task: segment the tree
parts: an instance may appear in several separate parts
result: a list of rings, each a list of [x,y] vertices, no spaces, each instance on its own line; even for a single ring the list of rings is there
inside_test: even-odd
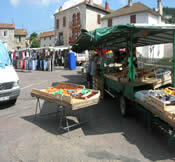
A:
[[[40,46],[40,41],[35,39],[32,41],[31,48],[39,48]]]
[[[31,34],[30,37],[30,41],[31,41],[36,38],[37,38],[38,34],[35,32]]]

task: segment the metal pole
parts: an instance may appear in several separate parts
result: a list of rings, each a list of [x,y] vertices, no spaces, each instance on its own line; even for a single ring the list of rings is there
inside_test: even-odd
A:
[[[133,31],[131,31],[130,34],[130,50],[131,56],[130,54],[131,60],[131,68],[130,66],[131,70],[130,68],[131,74],[131,86],[132,90],[131,88],[132,93],[134,93],[134,73],[133,64],[133,60],[134,52],[133,54],[134,50],[133,52],[134,49],[133,44],[134,46],[133,42],[133,38],[134,40],[133,35]]]
[[[175,30],[173,33],[173,87],[175,87]]]
[[[133,64],[133,31],[131,31],[130,40],[130,50],[131,56],[130,54],[131,60],[131,64]],[[133,69],[131,67],[132,79],[130,80],[133,80]]]

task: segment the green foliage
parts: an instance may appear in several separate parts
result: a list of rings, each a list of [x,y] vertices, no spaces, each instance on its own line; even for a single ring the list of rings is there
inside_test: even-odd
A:
[[[30,37],[31,42],[33,39],[37,38],[38,34],[35,32],[31,34]]]
[[[167,19],[166,22],[168,24],[175,24],[175,17],[174,17]]]
[[[173,16],[172,17],[172,18],[167,19],[166,22],[166,23],[171,24],[175,24],[175,8],[172,8],[167,7],[163,8],[163,10],[164,16],[169,15]]]
[[[31,46],[31,48],[39,48],[40,46],[40,41],[38,40],[33,40]]]
[[[175,17],[175,8],[172,8],[166,7],[164,8],[163,9],[164,15],[171,15]]]

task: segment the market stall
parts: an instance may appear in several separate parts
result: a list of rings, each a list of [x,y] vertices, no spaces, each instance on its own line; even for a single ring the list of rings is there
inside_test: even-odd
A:
[[[98,50],[107,49],[111,49],[115,51],[125,48],[126,52],[124,53],[122,62],[122,66],[111,73],[105,68],[109,67],[104,65],[108,63],[102,58],[101,65],[101,77],[104,78],[104,85],[105,91],[114,96],[118,96],[120,100],[120,106],[122,116],[127,116],[127,110],[133,107],[127,107],[127,102],[128,100],[132,102],[134,107],[143,112],[146,123],[149,128],[151,127],[151,123],[156,119],[157,119],[173,132],[175,132],[175,124],[174,115],[175,113],[174,94],[172,86],[175,87],[175,26],[171,25],[156,25],[152,26],[148,25],[142,25],[137,24],[133,25],[121,25],[117,26],[98,29],[89,32],[83,29],[79,38],[73,46],[72,50],[80,52],[87,49],[89,50],[100,49]],[[167,43],[174,43],[173,64],[173,71],[167,70],[163,70],[156,67],[145,67],[139,68],[136,63],[136,48],[146,46],[162,44],[166,44]],[[116,56],[120,56],[120,52],[115,52]],[[170,136],[173,137],[174,133]],[[173,73],[173,78],[171,74],[171,73]]]
[[[9,51],[9,53],[11,60],[13,64],[16,69],[25,70],[35,70],[48,71],[52,71],[54,70],[54,66],[63,65],[64,61],[64,51],[68,51],[68,47],[62,46],[60,47],[50,47],[32,48],[22,49],[13,51]],[[69,52],[65,52],[66,54]]]
[[[69,125],[66,117],[67,115],[65,112],[65,108],[70,108],[68,109],[75,110],[85,108],[93,105],[98,104],[100,95],[100,91],[90,89],[86,89],[85,86],[81,85],[74,84],[68,83],[59,83],[59,84],[53,87],[49,87],[41,90],[33,89],[31,95],[33,96],[31,97],[36,97],[37,99],[36,107],[35,116],[36,117],[38,109],[39,109],[41,113],[40,100],[41,99],[42,99],[51,103],[55,103],[59,106],[57,107],[59,112],[61,111],[61,116],[59,119],[59,123],[60,123],[59,127],[63,129],[62,121],[65,117],[67,125],[67,126],[63,128],[69,130],[69,128],[76,125]],[[82,123],[77,123],[80,124]]]

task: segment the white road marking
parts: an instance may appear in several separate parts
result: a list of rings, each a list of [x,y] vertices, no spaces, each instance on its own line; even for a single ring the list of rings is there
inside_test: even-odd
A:
[[[25,87],[21,88],[21,90],[31,87],[31,86],[41,84],[45,82],[48,82],[48,80],[44,80],[46,81],[39,82],[41,83],[31,84]]]

